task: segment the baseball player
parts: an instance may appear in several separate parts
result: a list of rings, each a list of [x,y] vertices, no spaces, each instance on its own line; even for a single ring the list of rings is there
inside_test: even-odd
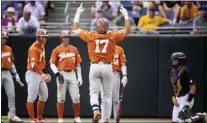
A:
[[[99,93],[101,87],[101,83],[103,85],[104,101],[104,122],[107,123],[109,122],[111,114],[112,100],[112,96],[113,76],[113,72],[111,63],[113,62],[113,58],[115,50],[116,44],[123,40],[128,33],[130,33],[131,29],[127,10],[121,5],[120,10],[120,12],[124,15],[125,19],[125,28],[121,30],[112,32],[108,32],[108,22],[105,18],[101,18],[97,20],[96,25],[96,32],[88,32],[83,30],[79,28],[79,19],[81,14],[84,10],[81,3],[80,7],[78,8],[74,18],[73,29],[74,34],[78,35],[81,39],[87,43],[88,51],[91,62],[89,77],[90,87],[90,101],[94,115],[93,120],[94,123],[97,123],[101,117],[101,114],[99,108],[99,103],[98,99]]]
[[[21,82],[19,76],[15,67],[15,64],[13,63],[14,59],[14,56],[11,47],[7,46],[6,44],[8,40],[9,37],[7,32],[2,31],[1,36],[2,43],[1,58],[1,62],[2,78],[2,83],[1,83],[5,90],[6,94],[8,98],[8,106],[9,110],[8,115],[8,120],[11,121],[18,122],[22,122],[24,121],[17,116],[16,115],[15,98],[15,91],[14,84],[11,73],[10,72],[15,75],[16,82],[18,82],[23,88],[24,84],[22,83]]]
[[[75,115],[74,122],[78,123],[82,122],[79,117],[80,111],[80,97],[79,90],[78,86],[81,86],[83,81],[82,80],[81,69],[80,62],[82,62],[82,60],[76,47],[68,43],[71,41],[71,36],[69,31],[67,30],[62,30],[60,36],[60,40],[62,43],[53,50],[50,61],[50,67],[57,77],[57,106],[58,118],[58,123],[62,123],[64,122],[63,118],[64,108],[65,97],[67,89],[68,89],[73,103],[74,117]],[[77,72],[78,79],[77,80],[76,73]]]
[[[117,45],[116,44],[114,58],[112,63],[113,75],[113,84],[112,97],[113,109],[114,117],[114,121],[116,121],[116,117],[117,117],[119,103],[120,103],[119,99],[120,85],[120,72],[122,72],[122,74],[123,78],[122,78],[121,82],[124,88],[126,86],[127,82],[127,72],[126,61],[125,54],[123,48]],[[103,99],[104,101],[103,93],[103,89],[101,86],[101,99],[102,97],[101,101],[102,101],[101,103],[102,121],[104,117],[103,114],[104,106]]]
[[[190,73],[187,67],[185,66],[186,62],[186,57],[184,53],[180,52],[176,52],[171,55],[171,65],[172,67],[170,77],[171,81],[173,86],[174,94],[172,97],[172,101],[174,105],[172,117],[172,121],[173,123],[184,122],[183,120],[178,117],[179,112],[187,109],[192,108],[194,101],[194,96],[196,92],[196,87],[194,82],[191,78]]]
[[[36,40],[30,47],[28,51],[28,60],[26,76],[26,80],[28,87],[28,94],[26,107],[31,120],[31,123],[40,122],[42,123],[47,122],[44,118],[43,120],[43,113],[46,100],[47,102],[48,94],[48,89],[46,83],[49,83],[51,79],[50,75],[42,72],[44,71],[46,65],[45,58],[45,50],[44,46],[47,40],[48,36],[47,31],[44,29],[37,29],[36,36]],[[37,95],[39,95],[39,99],[37,105],[37,119],[35,119],[34,111],[34,107],[33,103],[34,103],[37,97]]]

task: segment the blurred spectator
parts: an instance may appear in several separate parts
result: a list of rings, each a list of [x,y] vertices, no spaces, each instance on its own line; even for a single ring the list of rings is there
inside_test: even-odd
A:
[[[14,29],[14,25],[15,27],[17,20],[16,22],[15,13],[15,9],[12,7],[7,7],[9,8],[5,11],[5,15],[6,15],[2,20],[2,26],[5,26],[4,30],[5,29],[8,31],[13,31]]]
[[[91,22],[90,27],[91,31],[95,29],[96,25],[96,21],[100,18],[104,17],[103,12],[101,10],[97,10],[96,14],[96,18],[94,18]],[[111,26],[112,25],[108,19],[109,26]]]
[[[167,18],[166,14],[162,5],[160,1],[158,0],[150,2],[159,10],[159,14],[164,18]]]
[[[23,12],[25,4],[25,1],[19,1],[18,4],[19,11],[18,12],[18,19],[19,19],[23,16]]]
[[[181,6],[181,1],[163,1],[162,3],[164,8],[165,14],[166,12],[166,17],[171,20],[173,20],[173,24],[176,24],[178,20],[179,15]]]
[[[169,22],[167,23],[172,24],[172,21],[165,18],[163,18],[159,16],[155,16],[155,7],[151,5],[152,6],[149,6],[147,10],[147,14],[146,16],[142,16],[139,21],[138,26],[139,27],[141,32],[143,33],[147,33],[145,34],[150,33],[148,34],[153,33],[157,33],[156,30],[157,27],[164,23],[165,23]]]
[[[98,6],[97,9],[97,10],[101,10],[103,13],[105,18],[106,18],[110,21],[112,21],[117,15],[116,11],[115,11],[114,7],[109,4],[109,1],[104,1],[103,0],[102,5]]]
[[[196,18],[193,23],[193,32],[191,33],[198,34],[207,34],[207,7],[201,7],[201,10],[199,16],[197,17]]]
[[[25,4],[24,10],[29,11],[30,11],[32,16],[34,16],[39,20],[37,21],[44,22],[45,18],[45,11],[43,5],[39,3],[34,1],[30,1],[26,6]]]
[[[142,2],[138,1],[135,1],[133,7],[132,6],[132,11],[137,12],[139,12],[140,13],[142,9]]]
[[[197,6],[192,3],[194,2],[186,1],[185,0],[183,7],[181,8],[180,17],[180,22],[179,23],[181,24],[192,23],[195,18],[198,14],[198,10]]]
[[[113,24],[114,26],[118,26],[119,27],[120,26],[121,27],[125,25],[125,20],[123,14],[122,15],[119,11],[119,16],[114,19]],[[135,23],[133,18],[129,16],[130,23],[132,27],[136,27]],[[135,32],[135,30],[131,31],[134,32]]]
[[[4,10],[5,12],[9,7],[13,7],[15,11],[15,17],[17,20],[19,8],[18,7],[18,2],[12,1],[7,1],[3,3],[2,6],[2,13],[1,13],[3,17],[5,16],[4,14]]]
[[[119,10],[118,9],[120,6],[120,1],[119,0],[113,1],[114,0],[109,0],[109,5],[113,6],[114,10],[114,14],[116,14],[116,17]],[[95,7],[94,4],[91,8],[91,14],[92,18],[95,18],[95,14],[96,10],[99,6],[103,5],[103,2],[98,0],[95,2]]]
[[[21,34],[28,34],[35,33],[37,28],[39,28],[40,25],[37,19],[35,18],[37,17],[32,16],[30,12],[25,10],[24,9],[23,15],[24,16],[20,18],[18,23],[17,26],[17,32],[19,32]]]

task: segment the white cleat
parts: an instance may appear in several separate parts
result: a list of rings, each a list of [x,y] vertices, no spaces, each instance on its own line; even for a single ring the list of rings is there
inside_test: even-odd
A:
[[[61,118],[59,118],[58,121],[58,123],[64,123],[64,120]]]
[[[10,119],[10,120],[14,122],[22,122],[24,121],[17,116],[15,116]]]
[[[74,123],[82,123],[82,120],[81,122],[80,117],[76,117],[75,119],[74,117]]]
[[[36,123],[46,123],[48,122],[44,119],[38,120],[39,119],[35,120],[38,122]]]
[[[30,123],[37,123],[33,120],[31,120]]]

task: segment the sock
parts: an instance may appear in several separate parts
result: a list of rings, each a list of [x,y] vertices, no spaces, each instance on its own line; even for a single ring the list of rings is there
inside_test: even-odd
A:
[[[116,120],[119,106],[119,103],[113,102],[113,106],[114,116],[114,120]]]
[[[73,108],[75,117],[79,117],[80,111],[80,103],[73,103]]]
[[[34,107],[33,103],[27,102],[26,105],[29,116],[31,120],[35,120],[34,111]]]
[[[57,102],[57,106],[58,118],[63,118],[64,108],[64,103],[61,103]]]
[[[38,100],[37,107],[37,119],[39,120],[43,119],[43,114],[45,103],[45,102]]]

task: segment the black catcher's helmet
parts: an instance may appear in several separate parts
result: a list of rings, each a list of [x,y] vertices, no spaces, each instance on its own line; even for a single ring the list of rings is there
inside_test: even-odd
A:
[[[184,66],[186,63],[186,55],[182,52],[175,52],[171,55],[171,59],[170,62],[173,68],[174,67],[175,68],[180,65]],[[178,60],[178,63],[174,65],[173,66],[173,62],[172,64],[173,60]]]

